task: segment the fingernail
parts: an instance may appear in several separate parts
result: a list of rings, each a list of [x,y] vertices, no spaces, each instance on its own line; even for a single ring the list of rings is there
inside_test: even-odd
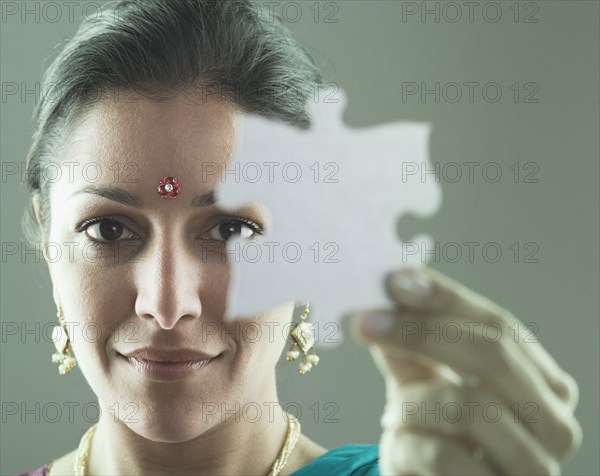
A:
[[[381,335],[391,330],[395,323],[396,319],[392,314],[385,312],[374,312],[362,315],[359,317],[361,329],[367,334],[376,335]]]
[[[417,270],[411,269],[406,269],[393,274],[391,278],[391,286],[393,290],[400,293],[399,298],[408,304],[420,304],[432,295],[433,287],[431,279],[427,276]]]

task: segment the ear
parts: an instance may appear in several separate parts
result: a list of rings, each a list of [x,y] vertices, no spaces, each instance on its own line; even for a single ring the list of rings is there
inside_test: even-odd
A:
[[[42,225],[42,221],[41,200],[40,195],[39,193],[35,193],[32,199],[32,203],[37,223],[41,226]]]
[[[47,266],[50,278],[52,290],[52,295],[56,306],[57,306],[61,304],[61,300],[58,291],[59,287],[58,289],[57,283],[55,277],[55,268],[51,263],[47,262]]]
[[[43,222],[42,221],[43,216],[42,213],[41,198],[39,193],[35,193],[32,198],[32,204],[36,219],[37,223],[41,227]],[[60,302],[57,292],[57,288],[54,284],[53,270],[49,263],[47,263],[51,281],[53,283],[52,288],[53,298],[57,306]]]

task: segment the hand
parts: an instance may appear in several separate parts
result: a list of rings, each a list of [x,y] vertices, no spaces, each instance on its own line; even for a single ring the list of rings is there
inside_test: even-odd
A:
[[[510,312],[429,267],[400,271],[389,276],[386,286],[395,306],[394,310],[377,310],[357,313],[354,329],[355,335],[367,343],[376,364],[384,377],[386,386],[386,403],[382,420],[383,432],[380,443],[380,470],[383,475],[560,475],[560,464],[580,446],[582,430],[573,413],[578,401],[578,388],[573,378],[560,368],[555,361]]]

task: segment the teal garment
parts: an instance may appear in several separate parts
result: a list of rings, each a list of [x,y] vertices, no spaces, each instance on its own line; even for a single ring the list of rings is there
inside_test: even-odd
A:
[[[375,445],[353,444],[340,447],[329,451],[293,473],[289,476],[380,476],[378,461],[378,453],[379,445]],[[48,464],[34,471],[16,474],[13,476],[46,476],[48,473]]]
[[[379,445],[353,444],[339,447],[332,450],[324,454],[291,474],[291,476],[380,476],[378,461],[378,457]]]

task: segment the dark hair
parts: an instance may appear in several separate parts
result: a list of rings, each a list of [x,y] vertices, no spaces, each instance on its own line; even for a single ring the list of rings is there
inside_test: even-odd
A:
[[[235,104],[245,111],[285,122],[303,129],[311,127],[307,103],[313,91],[322,81],[313,60],[304,47],[296,40],[277,16],[265,17],[259,6],[247,0],[121,0],[106,4],[97,18],[84,21],[76,33],[44,73],[42,95],[33,116],[35,130],[27,159],[27,183],[30,193],[30,200],[23,222],[25,234],[31,242],[44,240],[49,228],[49,184],[41,172],[46,164],[57,161],[65,138],[78,119],[107,93],[133,91],[160,101],[180,91],[202,90],[202,94],[209,92]],[[37,199],[41,210],[41,226],[37,224],[32,201]]]

